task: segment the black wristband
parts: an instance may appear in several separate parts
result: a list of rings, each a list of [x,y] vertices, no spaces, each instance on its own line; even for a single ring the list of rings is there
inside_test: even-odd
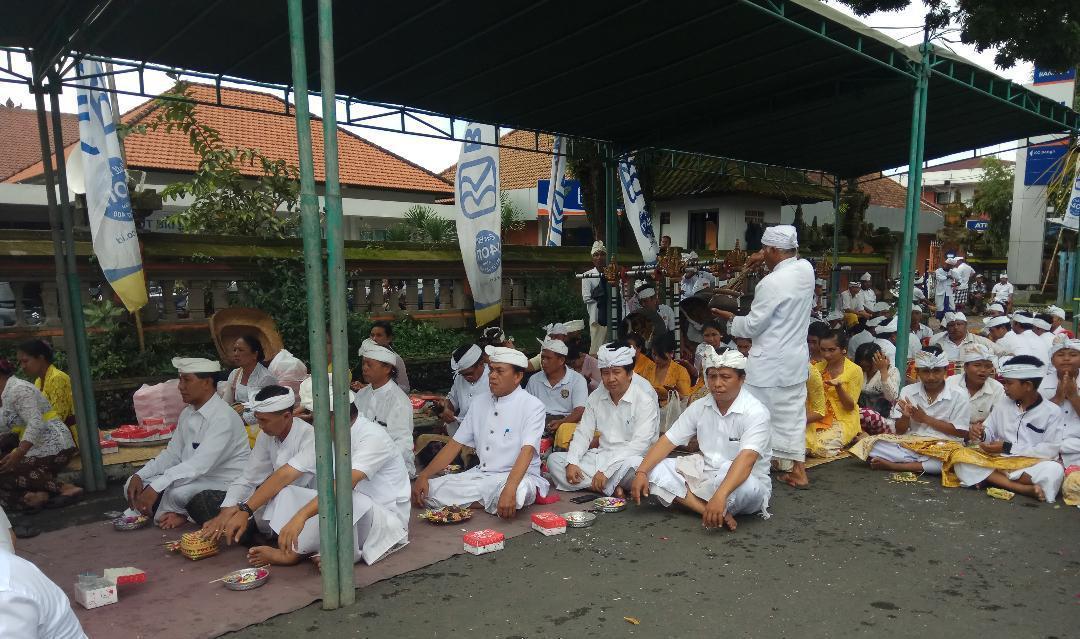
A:
[[[1005,441],[1002,446],[1002,450],[1004,454],[1011,454],[1013,444],[1011,442]]]
[[[238,509],[248,514],[249,518],[253,516],[253,512],[246,502],[240,502],[237,506]]]

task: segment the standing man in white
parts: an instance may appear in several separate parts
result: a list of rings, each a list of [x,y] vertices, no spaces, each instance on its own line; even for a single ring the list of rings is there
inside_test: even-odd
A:
[[[971,281],[975,273],[974,268],[967,264],[963,256],[958,256],[955,258],[957,265],[954,271],[956,275],[957,285],[957,290],[955,300],[956,310],[963,311],[967,307]]]
[[[595,356],[600,345],[606,342],[609,307],[609,300],[607,294],[607,284],[601,275],[606,264],[607,252],[604,244],[600,241],[594,241],[590,252],[594,267],[585,273],[586,277],[582,279],[581,288],[581,294],[588,310],[590,329],[590,347],[589,354]]]
[[[757,284],[749,315],[736,318],[732,313],[715,309],[712,313],[729,320],[729,333],[734,337],[752,338],[753,342],[746,368],[746,387],[770,412],[772,456],[776,458],[781,480],[796,488],[803,488],[809,484],[805,468],[805,407],[808,367],[791,365],[809,360],[806,336],[808,318],[812,307],[815,275],[813,266],[807,261],[798,258],[798,242],[796,229],[788,224],[769,227],[762,236],[763,249],[746,260],[752,265],[764,263],[770,272]]]

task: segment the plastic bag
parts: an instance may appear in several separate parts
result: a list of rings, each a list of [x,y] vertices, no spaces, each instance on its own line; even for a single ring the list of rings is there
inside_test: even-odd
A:
[[[298,393],[301,382],[308,377],[308,370],[305,364],[284,348],[272,359],[267,369],[280,384]]]
[[[668,392],[668,399],[666,405],[660,408],[660,432],[664,433],[678,420],[685,408],[685,404],[676,391],[673,390]]]
[[[140,425],[157,420],[166,425],[175,425],[180,414],[186,405],[183,400],[178,389],[179,379],[173,379],[154,385],[143,384],[133,395],[133,403],[135,414]]]

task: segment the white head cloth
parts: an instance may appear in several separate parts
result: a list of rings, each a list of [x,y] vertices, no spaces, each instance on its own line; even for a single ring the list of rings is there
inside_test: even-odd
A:
[[[947,368],[949,361],[944,353],[938,354],[920,349],[915,356],[915,365],[917,369]]]
[[[911,310],[912,313],[918,313],[922,314],[923,312],[923,308],[916,304],[913,304]]]
[[[948,258],[944,261],[946,265],[955,266],[957,262],[955,258]]]
[[[984,327],[988,329],[993,328],[1000,326],[1007,326],[1011,324],[1011,320],[1005,316],[999,316],[988,319],[984,324]]]
[[[876,302],[873,309],[873,312],[882,313],[888,312],[891,308],[891,305],[888,303],[883,301],[881,302]]]
[[[1080,352],[1080,339],[1070,339],[1066,334],[1059,334],[1052,342],[1050,353],[1052,355],[1058,351],[1064,349],[1070,349]]]
[[[747,358],[740,353],[737,349],[728,349],[722,354],[717,354],[714,349],[705,353],[702,359],[702,368],[706,371],[712,368],[729,368],[739,370],[745,370],[747,362]]]
[[[1048,331],[1052,328],[1050,323],[1042,319],[1036,317],[1032,319],[1032,324],[1034,327],[1044,331]]]
[[[1029,326],[1033,325],[1034,319],[1032,317],[1018,313],[1013,313],[1012,317],[1012,321],[1019,323],[1023,325]]]
[[[862,281],[871,281],[872,277],[871,277],[870,273],[866,272],[860,277],[861,282]]]
[[[299,401],[300,405],[304,410],[313,411],[313,402],[312,379],[310,376],[301,382],[299,389]],[[332,390],[333,386],[333,377],[331,373],[328,376],[328,388],[331,389],[329,400],[330,411],[333,412],[334,399]],[[350,390],[348,394],[350,406],[355,400],[355,393]]]
[[[461,370],[470,368],[479,361],[483,353],[482,349],[476,344],[472,344],[468,350],[461,356],[460,360],[455,360],[451,356],[450,366],[453,373],[457,374]]]
[[[948,312],[944,314],[943,323],[946,326],[951,323],[956,322],[962,322],[966,323],[968,321],[965,315],[961,312]]]
[[[826,315],[826,321],[830,322],[839,321],[843,320],[844,314],[840,311],[835,310],[830,312]]]
[[[568,332],[566,327],[564,324],[555,322],[547,325],[543,327],[545,331],[547,336],[554,335],[567,335]]]
[[[296,401],[296,395],[291,389],[287,389],[288,393],[281,395],[275,396],[262,400],[252,400],[247,403],[246,407],[254,412],[270,413],[274,412],[278,412],[294,408]]]
[[[1066,320],[1066,314],[1065,310],[1055,305],[1050,305],[1046,310],[1047,313],[1062,320]]]
[[[965,260],[964,256],[957,256],[953,259],[958,262],[963,261]]]
[[[852,278],[853,279],[849,279],[848,287],[851,288],[861,288],[861,285],[859,281]]]
[[[815,282],[815,286],[821,287],[823,288],[827,288],[828,284],[827,280],[821,279],[816,279]]]
[[[192,358],[176,357],[171,360],[173,366],[177,369],[179,373],[213,373],[222,371],[220,362],[203,358]]]
[[[491,363],[503,363],[513,365],[523,369],[528,367],[528,359],[522,352],[511,348],[492,346],[485,347],[485,351]]]
[[[644,279],[635,281],[635,286],[636,294],[639,299],[647,299],[656,295],[656,291],[649,281]]]
[[[1010,379],[1031,379],[1042,378],[1045,374],[1045,367],[1027,363],[1023,363],[1011,364],[1005,363],[998,368],[998,375],[1003,378]]]
[[[875,331],[877,335],[883,335],[896,333],[898,329],[898,322],[895,316],[891,320],[877,327]]]
[[[986,346],[982,344],[973,342],[965,344],[961,352],[961,358],[964,364],[979,361],[989,361],[994,362],[996,358],[991,350]]]
[[[611,344],[605,344],[597,351],[598,366],[600,369],[609,368],[617,366],[625,366],[634,364],[635,360],[635,353],[633,348],[627,347],[614,348]]]
[[[1004,272],[999,275],[999,279],[1008,279],[1008,274]]]
[[[591,248],[590,254],[595,255],[599,253],[607,254],[606,248],[603,242],[598,240],[594,242]]]
[[[790,225],[778,225],[766,228],[762,236],[761,241],[762,245],[787,250],[798,249],[798,239],[795,227]]]
[[[371,359],[385,363],[394,367],[397,362],[397,355],[391,350],[385,347],[379,345],[373,340],[369,338],[363,341],[359,349],[358,353],[360,357]]]
[[[999,303],[993,303],[988,306],[987,309],[988,312],[995,311],[1004,314],[1005,308]]]
[[[870,319],[866,321],[866,326],[870,328],[876,328],[886,322],[886,318],[879,316]]]
[[[536,340],[540,343],[542,350],[548,350],[565,357],[568,353],[568,348],[565,342],[555,339],[549,339],[541,340]]]
[[[575,319],[563,323],[564,327],[568,333],[572,332],[576,332],[584,330],[585,326],[584,321],[579,319]]]

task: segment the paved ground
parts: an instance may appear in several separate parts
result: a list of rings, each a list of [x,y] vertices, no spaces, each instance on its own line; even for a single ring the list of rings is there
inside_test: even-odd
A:
[[[1012,502],[997,501],[976,490],[942,490],[935,477],[927,484],[893,484],[852,458],[812,470],[813,491],[795,491],[777,484],[770,521],[743,517],[737,533],[703,531],[696,517],[647,505],[602,517],[594,527],[551,538],[530,534],[508,541],[505,551],[479,557],[460,556],[358,591],[358,603],[348,608],[326,613],[315,605],[228,636],[233,638],[358,637],[721,637],[783,638],[879,636],[964,639],[994,637],[1080,637],[1080,511],[1017,498]],[[633,626],[624,617],[641,620]]]

